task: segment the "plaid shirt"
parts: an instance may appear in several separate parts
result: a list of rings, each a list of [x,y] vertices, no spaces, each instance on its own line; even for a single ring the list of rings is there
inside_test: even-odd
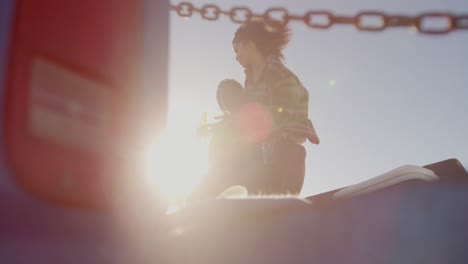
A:
[[[261,104],[269,109],[273,120],[273,133],[281,137],[286,138],[298,143],[303,143],[308,139],[313,143],[318,144],[318,138],[312,125],[308,117],[309,94],[298,78],[277,58],[269,58],[265,67],[261,75],[256,81],[252,80],[251,74],[246,71],[245,90],[248,99]]]

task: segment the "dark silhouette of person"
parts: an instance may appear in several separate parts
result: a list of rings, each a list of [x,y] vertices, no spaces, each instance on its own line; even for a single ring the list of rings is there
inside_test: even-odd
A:
[[[289,29],[283,26],[277,26],[273,29],[260,21],[253,21],[241,25],[236,32],[232,43],[236,55],[236,59],[245,70],[246,77],[244,87],[234,80],[226,79],[219,84],[217,94],[218,105],[223,113],[222,120],[211,127],[211,139],[209,151],[211,169],[209,174],[194,192],[194,196],[203,197],[214,197],[230,186],[241,185],[247,188],[249,194],[299,194],[304,183],[306,150],[302,145],[308,140],[317,145],[319,140],[308,116],[309,94],[297,77],[282,63],[283,57],[282,51],[288,42],[290,33]]]
[[[268,124],[263,126],[257,126],[256,130],[263,129],[268,131],[257,131],[251,128],[247,131],[261,136],[251,138],[261,146],[264,171],[261,187],[258,191],[262,193],[285,194],[299,194],[303,185],[305,174],[305,163],[306,151],[302,145],[307,139],[314,144],[319,144],[319,139],[308,116],[309,104],[309,94],[296,75],[283,64],[284,56],[282,52],[290,40],[290,30],[285,26],[271,21],[267,24],[263,21],[250,21],[240,26],[235,33],[232,43],[236,55],[236,59],[245,70],[246,77],[244,86],[244,90],[248,103],[258,105],[243,114],[248,116],[255,115],[257,123]],[[257,111],[263,111],[267,114],[258,114]]]

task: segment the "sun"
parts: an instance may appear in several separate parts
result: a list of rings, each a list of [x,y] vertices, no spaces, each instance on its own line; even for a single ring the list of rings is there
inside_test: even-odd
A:
[[[161,136],[151,147],[147,157],[147,173],[155,182],[163,196],[171,203],[177,202],[185,198],[208,172],[208,149],[207,142],[201,139],[197,138],[195,131],[196,127],[175,121],[169,124]]]

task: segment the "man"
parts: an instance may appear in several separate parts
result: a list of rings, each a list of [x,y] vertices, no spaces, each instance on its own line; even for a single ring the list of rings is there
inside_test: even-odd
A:
[[[308,115],[309,94],[299,80],[282,62],[284,58],[282,51],[289,41],[290,31],[286,26],[275,25],[271,27],[260,21],[250,21],[240,26],[235,34],[232,42],[237,61],[245,70],[246,77],[244,86],[247,99],[250,103],[258,105],[243,114],[240,119],[247,119],[254,115],[257,123],[270,124],[259,128],[268,130],[257,134],[258,126],[254,129],[242,129],[264,137],[257,137],[247,134],[257,144],[261,146],[263,161],[255,161],[263,167],[264,175],[259,176],[260,185],[256,191],[261,193],[274,194],[299,194],[303,184],[305,173],[305,163],[306,151],[302,145],[307,139],[314,144],[320,143]]]

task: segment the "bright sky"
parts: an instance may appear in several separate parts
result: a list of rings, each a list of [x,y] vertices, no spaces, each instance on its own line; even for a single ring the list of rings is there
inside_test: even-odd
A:
[[[321,141],[319,146],[306,145],[308,152],[306,177],[301,196],[308,196],[355,183],[375,176],[404,164],[424,165],[450,158],[458,158],[468,168],[468,47],[468,31],[460,31],[441,36],[430,36],[418,34],[406,28],[390,29],[380,33],[370,33],[360,32],[348,25],[338,25],[324,31],[312,30],[298,22],[291,22],[292,40],[285,51],[286,65],[299,77],[310,93],[310,115]],[[224,78],[232,78],[244,83],[243,69],[237,64],[231,45],[233,35],[238,26],[225,17],[215,22],[203,21],[199,15],[184,20],[171,11],[170,44],[170,95],[169,128],[177,128],[178,134],[188,139],[192,138],[203,111],[207,111],[210,118],[219,112],[215,96],[218,83]],[[406,0],[360,0],[294,1],[288,0],[264,1],[238,0],[234,1],[194,0],[193,5],[200,7],[204,4],[214,3],[227,10],[234,6],[249,6],[256,12],[262,12],[269,7],[278,6],[284,7],[296,14],[304,14],[306,10],[327,9],[336,14],[352,15],[362,10],[380,10],[388,13],[414,15],[428,11],[448,11],[456,13],[468,13],[468,2],[457,0],[415,0],[410,3]]]

